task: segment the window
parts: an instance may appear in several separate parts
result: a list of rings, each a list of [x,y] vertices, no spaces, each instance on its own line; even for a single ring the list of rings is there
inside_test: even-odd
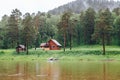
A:
[[[52,46],[52,48],[55,48],[55,46]]]

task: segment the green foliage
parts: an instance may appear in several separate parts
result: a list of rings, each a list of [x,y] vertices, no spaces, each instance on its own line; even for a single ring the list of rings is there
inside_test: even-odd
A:
[[[64,12],[61,18],[61,20],[58,24],[58,32],[63,35],[64,43],[64,51],[65,51],[67,40],[67,34],[68,32],[70,37],[73,36],[71,35],[72,33],[71,28],[70,24],[71,26],[70,22],[71,12],[67,11],[68,12]],[[71,42],[71,38],[70,38],[70,42]],[[64,33],[61,33],[62,32]]]
[[[83,27],[83,32],[85,33],[83,35],[84,35],[84,42],[85,44],[93,44],[93,40],[91,39],[91,35],[94,33],[94,25],[95,25],[95,12],[94,9],[91,8],[88,8],[85,12],[84,14],[81,14],[81,16],[80,17],[82,18],[81,21]],[[83,15],[83,16],[82,16]]]
[[[26,45],[27,49],[27,55],[28,53],[28,48],[30,44],[30,43],[34,42],[35,34],[35,30],[33,26],[32,18],[29,13],[26,13],[24,17],[23,24],[23,39],[25,43],[24,44]]]
[[[112,29],[113,31],[112,22],[112,15],[108,8],[104,10],[102,10],[100,11],[98,17],[96,21],[96,22],[95,26],[96,24],[95,29],[93,36],[93,39],[97,40],[101,40],[103,47],[103,55],[105,55],[105,46],[107,41],[107,44],[110,44]]]
[[[0,55],[6,54],[4,52],[4,51],[0,51]]]
[[[114,8],[113,11],[118,17],[120,14],[120,8],[118,7],[116,8]]]
[[[71,10],[65,13],[63,13],[60,15],[54,15],[47,13],[41,13],[41,12],[30,14],[31,13],[26,13],[21,19],[22,13],[17,9],[12,10],[12,12],[10,16],[4,15],[1,20],[0,25],[0,48],[4,48],[5,49],[10,48],[14,48],[16,47],[18,43],[24,45],[29,44],[28,47],[28,48],[39,47],[40,44],[44,42],[47,42],[49,39],[54,38],[59,41],[62,45],[67,47],[71,47],[71,48],[75,46],[86,45],[101,44],[102,42],[102,35],[104,32],[105,36],[105,44],[110,45],[119,45],[120,43],[119,34],[119,8],[114,9],[112,12],[108,9],[101,9],[100,11],[96,12],[95,13],[96,10],[92,8],[88,8],[87,10],[83,11],[78,14],[70,12]],[[96,41],[92,40],[95,39]],[[114,25],[113,23],[114,20]]]
[[[7,37],[7,38],[11,44],[12,48],[15,47],[18,40],[18,31],[19,33],[17,22],[15,19],[15,16],[13,15],[12,14],[8,20],[8,25],[7,30],[8,30],[6,35]]]
[[[116,36],[115,37],[117,40],[118,45],[120,45],[120,34],[119,36],[120,32],[120,16],[118,16],[114,21],[115,34]]]
[[[107,50],[106,51],[106,56],[102,56],[102,52],[101,47],[100,45],[92,45],[90,46],[86,46],[74,47],[72,50],[72,51],[67,48],[68,49],[64,52],[63,50],[51,51],[45,51],[41,49],[37,48],[35,51],[35,49],[31,49],[30,48],[29,53],[30,54],[26,55],[26,52],[20,52],[20,54],[16,54],[18,53],[13,49],[4,50],[0,50],[0,60],[15,60],[15,61],[19,60],[23,61],[30,60],[28,61],[33,60],[47,60],[51,57],[56,58],[59,60],[88,60],[86,61],[95,60],[93,61],[100,60],[98,61],[111,59],[116,60],[120,60],[120,49],[119,49],[120,47],[116,46],[106,46]]]
[[[97,19],[96,17],[96,22],[95,26],[96,24],[95,29],[93,36],[94,39],[98,39],[102,38],[103,35],[103,33],[107,41],[108,37],[109,39],[108,35],[109,37],[113,28],[112,25],[112,16],[110,11],[108,10],[110,9],[106,9],[106,10],[99,11],[101,12],[99,13]]]

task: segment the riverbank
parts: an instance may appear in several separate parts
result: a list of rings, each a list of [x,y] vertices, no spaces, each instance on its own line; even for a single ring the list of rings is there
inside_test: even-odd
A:
[[[97,45],[93,46],[85,46],[75,47],[71,50],[70,51],[68,47],[65,52],[63,50],[49,51],[45,51],[39,48],[35,49],[37,50],[33,49],[30,49],[29,51],[29,55],[26,55],[26,52],[20,52],[20,54],[17,54],[15,50],[15,49],[0,50],[0,60],[13,60],[20,61],[41,60],[47,60],[52,57],[53,58],[60,60],[72,60],[87,61],[120,61],[120,47],[116,46],[107,46],[106,49],[106,54],[104,57],[102,54],[102,47]]]

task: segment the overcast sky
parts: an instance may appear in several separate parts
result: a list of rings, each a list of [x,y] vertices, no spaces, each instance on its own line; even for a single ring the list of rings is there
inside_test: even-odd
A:
[[[16,8],[20,10],[23,14],[27,12],[33,13],[33,12],[37,13],[38,11],[45,12],[46,12],[59,6],[67,3],[72,1],[76,1],[74,0],[1,0],[0,5],[0,17],[4,15],[5,14],[10,15],[12,10]]]

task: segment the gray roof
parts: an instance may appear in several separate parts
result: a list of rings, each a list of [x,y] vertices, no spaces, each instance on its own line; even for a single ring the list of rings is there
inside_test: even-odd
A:
[[[40,46],[45,46],[47,44],[45,43],[41,43]]]
[[[19,47],[24,48],[25,48],[25,46],[20,44]]]
[[[62,46],[59,42],[54,39],[51,39],[53,42],[59,46]]]
[[[40,45],[41,47],[44,46],[48,46],[48,43],[41,43]]]

